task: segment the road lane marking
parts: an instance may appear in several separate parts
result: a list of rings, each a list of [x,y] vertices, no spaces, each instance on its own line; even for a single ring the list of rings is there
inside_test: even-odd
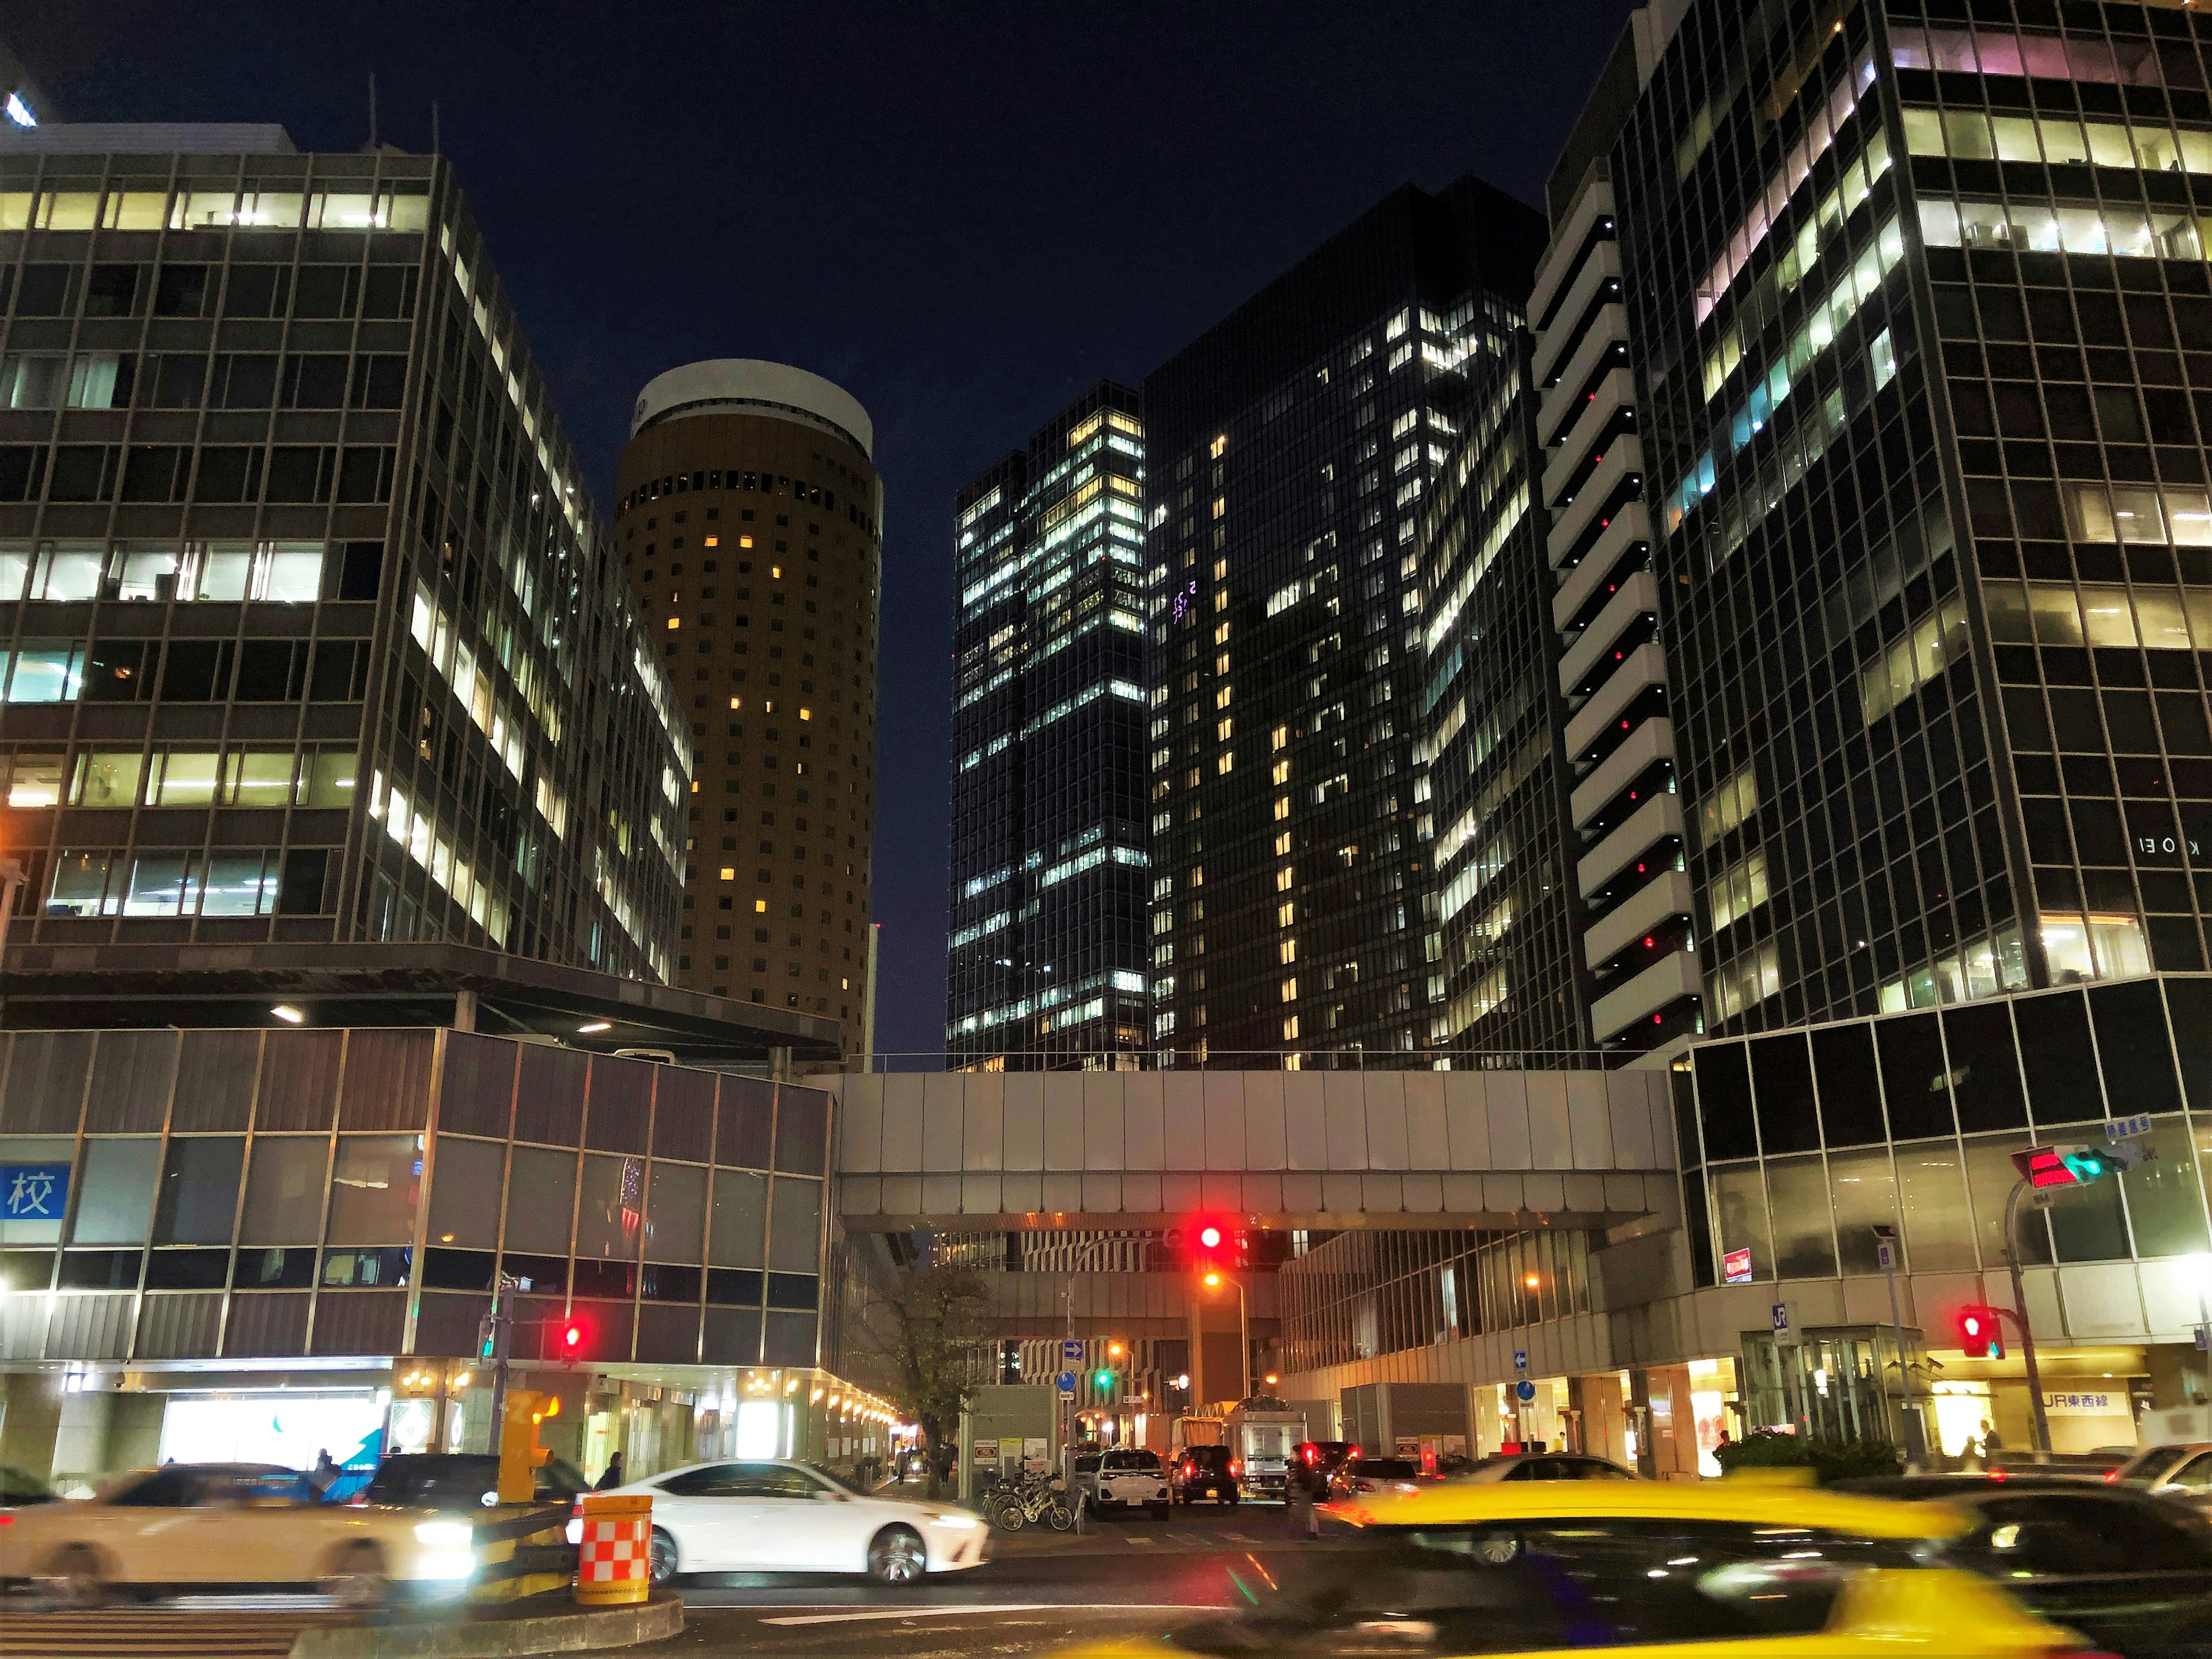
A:
[[[1215,1610],[1217,1604],[1198,1603],[1153,1604],[1107,1602],[1100,1603],[1038,1603],[999,1604],[933,1607],[907,1607],[817,1613],[761,1619],[759,1624],[781,1626],[965,1615],[989,1615],[1035,1611],[1073,1612],[1188,1612]],[[740,1611],[744,1609],[716,1609],[720,1611]]]

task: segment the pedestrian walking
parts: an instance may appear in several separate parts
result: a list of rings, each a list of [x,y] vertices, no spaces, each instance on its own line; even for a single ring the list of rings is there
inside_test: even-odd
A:
[[[623,1452],[618,1449],[612,1454],[604,1472],[594,1485],[594,1491],[611,1491],[625,1484]]]

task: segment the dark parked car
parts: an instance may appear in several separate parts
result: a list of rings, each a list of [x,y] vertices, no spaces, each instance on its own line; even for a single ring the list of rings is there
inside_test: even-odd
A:
[[[457,1510],[493,1506],[497,1503],[498,1459],[490,1454],[402,1454],[386,1457],[356,1503]],[[580,1472],[555,1457],[534,1471],[534,1503],[568,1504],[592,1485]]]
[[[1170,1475],[1175,1504],[1189,1504],[1201,1498],[1209,1498],[1233,1507],[1239,1502],[1236,1464],[1228,1447],[1218,1445],[1194,1445],[1186,1447],[1170,1465]]]
[[[1607,1460],[1583,1454],[1534,1453],[1491,1458],[1461,1472],[1455,1478],[1481,1483],[1527,1480],[1638,1480],[1638,1474]]]
[[[1903,1499],[1938,1499],[1971,1512],[1975,1524],[1968,1534],[1942,1547],[1944,1562],[1996,1580],[2033,1613],[2077,1631],[2096,1647],[2129,1659],[2212,1659],[2212,1522],[2190,1506],[2096,1481],[2014,1474],[2003,1475],[1941,1475],[1888,1478],[1843,1483],[1849,1490]]]
[[[1299,1443],[1293,1449],[1293,1459],[1290,1473],[1290,1483],[1317,1497],[1328,1492],[1339,1471],[1349,1462],[1359,1456],[1358,1448],[1350,1443],[1340,1441],[1312,1441]]]

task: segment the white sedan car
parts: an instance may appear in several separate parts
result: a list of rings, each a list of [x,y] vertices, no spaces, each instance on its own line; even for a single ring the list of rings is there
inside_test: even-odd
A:
[[[653,1583],[665,1583],[679,1573],[726,1571],[866,1572],[884,1583],[916,1583],[927,1573],[971,1569],[985,1559],[988,1532],[982,1517],[949,1504],[919,1498],[861,1494],[812,1465],[787,1462],[695,1463],[617,1490],[653,1498],[651,1565]]]
[[[116,1590],[219,1584],[314,1584],[350,1607],[379,1606],[397,1589],[423,1595],[462,1591],[475,1569],[470,1521],[422,1510],[323,1504],[307,1498],[299,1471],[270,1466],[173,1464],[117,1478],[92,1499],[58,1501],[13,1510],[0,1520],[0,1583],[30,1582],[77,1603],[98,1602]]]

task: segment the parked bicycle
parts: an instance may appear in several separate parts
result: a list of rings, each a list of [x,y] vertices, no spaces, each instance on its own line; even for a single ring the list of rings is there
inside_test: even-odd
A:
[[[986,1511],[990,1520],[1003,1529],[1011,1532],[1041,1522],[1059,1533],[1069,1530],[1075,1523],[1074,1513],[1057,1485],[1047,1476],[1030,1475],[1016,1483],[1002,1485],[995,1490]]]

